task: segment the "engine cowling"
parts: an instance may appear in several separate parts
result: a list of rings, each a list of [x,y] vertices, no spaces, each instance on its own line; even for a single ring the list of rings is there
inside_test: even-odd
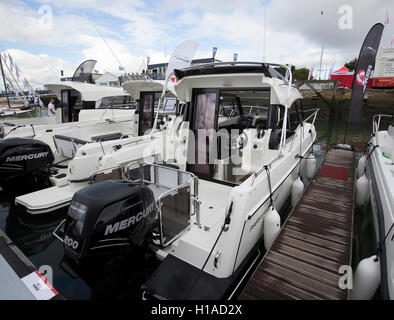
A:
[[[0,140],[0,185],[4,191],[15,193],[25,192],[38,189],[49,186],[48,174],[42,171],[54,162],[54,155],[49,145],[41,141],[33,139],[13,137]]]
[[[157,217],[157,210],[153,192],[147,186],[131,182],[110,180],[91,185],[82,189],[75,194],[70,205],[64,228],[64,247],[67,257],[77,262],[85,261],[89,259],[106,259],[123,254],[144,246],[147,242],[149,235],[156,225]]]

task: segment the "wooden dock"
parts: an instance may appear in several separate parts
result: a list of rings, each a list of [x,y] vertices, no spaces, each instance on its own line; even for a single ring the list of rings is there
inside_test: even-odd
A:
[[[351,265],[353,222],[355,155],[353,151],[330,149],[322,165],[317,172],[297,205],[290,214],[273,246],[266,254],[262,261],[241,293],[238,299],[245,300],[287,299],[332,300],[347,299],[347,290],[339,289],[339,267],[343,265]]]

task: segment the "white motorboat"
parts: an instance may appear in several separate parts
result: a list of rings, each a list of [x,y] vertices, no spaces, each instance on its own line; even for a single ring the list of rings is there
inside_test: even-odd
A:
[[[110,154],[127,146],[140,143],[144,134],[152,129],[154,118],[154,112],[158,105],[163,86],[162,82],[147,78],[136,80],[129,80],[122,84],[124,88],[136,102],[138,111],[132,110],[134,116],[131,120],[118,122],[118,127],[111,121],[111,130],[119,129],[119,133],[105,133],[105,125],[96,124],[92,126],[81,126],[77,132],[79,136],[73,135],[71,131],[61,135],[54,135],[46,133],[36,136],[40,141],[44,141],[51,146],[51,138],[57,155],[68,160],[65,166],[50,173],[48,177],[48,188],[22,194],[15,199],[16,204],[24,206],[30,214],[39,214],[49,212],[68,205],[74,193],[81,188],[87,185],[90,181],[92,173],[96,170],[99,160],[106,154]],[[177,100],[174,94],[169,91],[164,98],[165,113],[161,115],[158,125],[158,130],[165,130],[171,125],[171,121],[176,112]],[[91,135],[101,133],[98,137],[87,139],[80,136],[85,133]],[[113,108],[104,110],[109,114],[113,113]],[[120,126],[125,126],[122,131]],[[135,158],[130,157],[130,162]]]
[[[54,92],[60,101],[61,107],[56,109],[56,117],[44,117],[17,119],[8,119],[0,123],[0,132],[3,137],[37,138],[37,135],[50,132],[59,134],[73,130],[75,131],[82,127],[93,126],[97,123],[119,122],[133,119],[135,110],[133,100],[122,88],[100,86],[93,84],[69,81],[65,82],[46,84],[45,87]]]
[[[314,123],[318,110],[303,112],[301,93],[279,74],[274,68],[280,65],[249,62],[230,62],[201,65],[173,71],[178,80],[174,87],[177,97],[184,105],[168,129],[134,144],[102,155],[92,167],[89,181],[97,182],[105,179],[104,174],[111,180],[113,172],[119,172],[124,181],[105,181],[88,186],[76,192],[72,200],[67,218],[54,233],[62,239],[67,256],[80,262],[93,257],[102,257],[110,253],[118,254],[147,244],[156,254],[161,263],[143,287],[143,298],[176,299],[218,299],[230,297],[258,254],[258,247],[264,242],[268,248],[280,229],[280,218],[277,212],[283,207],[294,185],[299,183],[299,175],[316,139]],[[72,172],[70,179],[78,176],[78,161],[76,156],[69,168]]]
[[[136,123],[135,104],[130,96],[122,88],[104,88],[93,84],[72,82],[47,85],[58,94],[62,107],[57,109],[57,117],[62,117],[63,123],[56,123],[55,117],[47,117],[53,120],[53,124],[34,124],[35,121],[40,121],[44,118],[30,118],[6,121],[0,125],[0,129],[3,137],[0,141],[0,184],[3,190],[15,194],[21,194],[49,186],[48,171],[53,164],[59,174],[63,175],[68,161],[74,156],[76,151],[80,146],[97,141],[115,140],[121,137],[133,136],[137,134],[138,127]]]
[[[369,180],[369,189],[371,202],[373,213],[373,218],[379,251],[381,275],[381,286],[382,298],[387,299],[394,299],[394,196],[394,117],[391,115],[376,115],[373,119],[373,133],[367,149],[368,153],[367,159],[366,169]],[[386,120],[391,121],[386,130],[382,124]]]

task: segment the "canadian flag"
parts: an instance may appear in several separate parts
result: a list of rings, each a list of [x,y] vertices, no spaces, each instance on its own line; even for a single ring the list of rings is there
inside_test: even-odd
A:
[[[170,78],[171,82],[176,83],[180,80],[176,78],[178,77],[173,76]]]

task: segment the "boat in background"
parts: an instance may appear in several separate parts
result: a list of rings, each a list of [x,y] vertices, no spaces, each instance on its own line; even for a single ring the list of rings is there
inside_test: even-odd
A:
[[[379,251],[381,276],[381,290],[383,299],[394,299],[394,201],[394,115],[375,115],[373,118],[373,133],[367,149],[368,156],[366,166],[366,172],[369,179],[369,190],[373,213],[373,220],[375,228],[376,239],[379,247]],[[382,128],[384,120],[392,121],[386,128]]]
[[[55,147],[57,156],[67,160],[63,167],[47,174],[48,188],[39,187],[35,190],[18,194],[14,203],[25,207],[30,214],[40,214],[56,210],[61,207],[68,206],[74,193],[91,182],[92,174],[99,168],[102,157],[108,154],[115,154],[115,158],[124,149],[131,145],[137,145],[141,147],[150,141],[144,142],[144,134],[153,129],[155,112],[158,108],[159,98],[163,89],[163,83],[149,78],[134,80],[129,80],[123,83],[124,89],[130,93],[130,97],[138,104],[137,109],[131,110],[133,117],[126,121],[97,123],[92,126],[82,126],[76,130],[80,134],[91,135],[97,130],[98,138],[75,136],[69,130],[61,135],[46,132],[36,136],[40,141],[44,141],[51,145],[51,139]],[[160,116],[157,126],[154,131],[160,132],[173,127],[175,115],[178,107],[177,97],[169,90],[162,101],[163,112]],[[119,130],[118,133],[107,134],[103,131],[107,126],[113,130]],[[118,160],[125,164],[128,160],[132,161],[134,154],[127,158]],[[15,181],[20,181],[22,176],[15,176]],[[113,109],[105,109],[109,115]],[[120,126],[124,126],[123,135],[120,130]],[[120,178],[117,174],[111,178]]]

